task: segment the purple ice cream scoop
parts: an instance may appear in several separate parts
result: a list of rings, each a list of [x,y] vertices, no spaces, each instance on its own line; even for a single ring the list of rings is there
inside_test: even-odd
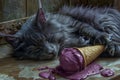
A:
[[[61,68],[66,71],[69,72],[77,72],[83,70],[85,66],[84,65],[84,61],[83,57],[80,52],[81,51],[76,50],[78,49],[72,48],[67,48],[63,49],[63,50],[61,54],[59,59]]]

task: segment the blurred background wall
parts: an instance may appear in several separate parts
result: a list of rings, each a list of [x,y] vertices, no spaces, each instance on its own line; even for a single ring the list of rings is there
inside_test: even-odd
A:
[[[14,19],[21,18],[32,15],[37,12],[38,6],[38,1],[36,0],[0,0],[0,22],[6,21]],[[82,5],[86,6],[90,5],[91,6],[99,6],[97,7],[104,6],[114,7],[117,8],[119,11],[120,9],[120,0],[42,0],[43,7],[45,11],[51,11],[49,12],[57,11],[61,6],[65,5],[74,6],[78,6]]]

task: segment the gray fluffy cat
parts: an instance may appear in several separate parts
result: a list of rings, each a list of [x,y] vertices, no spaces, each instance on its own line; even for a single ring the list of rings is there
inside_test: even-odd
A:
[[[7,41],[13,46],[14,52],[12,55],[18,59],[33,59],[38,60],[53,59],[60,54],[61,50],[66,47],[79,47],[91,45],[102,44],[106,46],[104,54],[102,54],[102,56],[107,57],[119,57],[120,55],[120,14],[117,10],[109,8],[97,8],[81,7],[83,6],[77,7],[69,7],[65,6],[57,13],[45,13],[46,22],[43,22],[40,13],[40,12],[38,9],[37,15],[35,15],[29,18],[19,31],[16,34],[12,35],[7,35],[5,36]]]

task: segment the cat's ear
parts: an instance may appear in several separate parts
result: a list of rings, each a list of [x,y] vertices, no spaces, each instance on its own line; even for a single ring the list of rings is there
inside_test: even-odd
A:
[[[44,25],[46,21],[44,12],[43,12],[42,8],[39,8],[37,12],[36,19],[37,26],[43,26]]]
[[[36,16],[36,24],[39,28],[43,28],[45,24],[45,23],[46,22],[45,15],[42,8],[42,1],[40,0],[38,0],[38,4],[39,6]]]
[[[13,35],[9,34],[1,33],[0,31],[0,37],[6,38],[5,39],[8,43],[14,47],[16,44],[15,42],[19,40],[19,38]]]
[[[21,40],[17,37],[9,37],[9,36],[5,38],[6,40],[11,46],[16,48],[20,41]]]

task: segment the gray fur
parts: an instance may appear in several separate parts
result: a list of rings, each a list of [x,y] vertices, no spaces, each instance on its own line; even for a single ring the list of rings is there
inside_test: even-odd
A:
[[[22,27],[14,36],[18,38],[12,40],[14,41],[9,43],[12,43],[14,50],[13,56],[18,58],[21,59],[37,59],[41,60],[48,59],[53,59],[60,54],[61,50],[66,47],[79,47],[91,45],[102,44],[106,46],[106,49],[103,55],[105,58],[105,56],[110,57],[110,56],[115,57],[119,57],[120,55],[120,14],[117,10],[109,8],[99,8],[79,7],[68,7],[64,6],[59,12],[55,14],[53,13],[45,13],[46,21],[43,25],[41,22],[38,22],[38,19],[41,17],[37,15],[32,16],[30,19],[29,18],[26,22]],[[8,40],[9,41],[9,37]]]

